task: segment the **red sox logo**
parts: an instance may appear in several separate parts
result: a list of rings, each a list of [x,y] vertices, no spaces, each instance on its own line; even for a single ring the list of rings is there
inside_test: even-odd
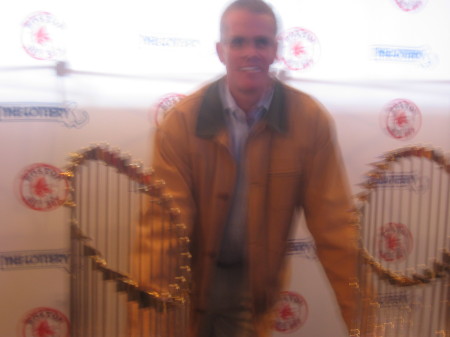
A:
[[[426,1],[427,0],[395,0],[395,2],[400,9],[407,12],[415,11],[421,8],[425,5]]]
[[[27,313],[23,320],[22,337],[69,337],[70,332],[69,326],[69,322],[66,316],[59,311],[51,308],[41,307],[43,308],[37,308]]]
[[[403,140],[409,139],[415,136],[421,127],[421,113],[418,107],[411,101],[404,99],[397,99],[392,101],[385,107],[383,115],[383,123],[389,135],[396,139]]]
[[[299,294],[294,292],[289,291],[285,291],[280,293],[280,297],[275,307],[275,313],[274,330],[279,332],[286,333],[291,333],[297,330],[303,326],[306,321],[308,317],[308,305],[305,299]]]
[[[319,43],[317,37],[311,32],[303,28],[294,27],[288,30],[278,36],[279,46],[279,54],[278,58],[288,69],[297,71],[306,69],[312,66],[318,58],[320,51]]]
[[[63,45],[64,40],[62,35],[63,35],[64,24],[57,19],[53,14],[46,12],[36,12],[28,17],[23,24],[22,33],[22,45],[26,52],[32,57],[39,60],[59,60],[64,56],[65,52]]]
[[[47,164],[37,163],[29,166],[25,168],[20,177],[20,194],[23,202],[31,209],[41,211],[48,211],[56,209],[65,202],[68,194],[68,183],[66,179],[61,176],[61,171],[55,167]]]
[[[408,228],[404,224],[398,223],[390,222],[380,227],[380,234],[378,244],[379,254],[380,258],[387,262],[400,261],[405,260],[412,250],[413,242],[412,234]]]
[[[182,94],[172,93],[164,96],[159,100],[155,108],[153,118],[156,125],[159,126],[162,122],[163,121],[168,110],[177,104],[180,100],[186,96]]]

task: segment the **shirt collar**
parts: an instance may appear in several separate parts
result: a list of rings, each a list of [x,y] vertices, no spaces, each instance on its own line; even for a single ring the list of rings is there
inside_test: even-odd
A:
[[[202,94],[202,100],[199,106],[198,115],[196,125],[196,135],[203,138],[209,138],[213,137],[222,129],[226,127],[226,121],[224,105],[220,97],[220,84],[224,79],[222,78],[208,85],[204,90]],[[284,134],[288,130],[287,113],[287,108],[285,100],[285,93],[286,89],[283,84],[276,80],[274,83],[273,94],[269,108],[267,112],[263,117],[267,122],[267,123],[273,130]]]
[[[226,82],[225,78],[222,78],[219,82],[219,94],[224,108],[228,113],[233,112],[240,111],[238,112],[243,112],[241,108],[237,105],[232,95]],[[261,117],[261,111],[266,111],[269,109],[272,99],[274,91],[274,85],[272,84],[265,92],[253,110],[252,108],[252,112],[260,115],[257,117]]]

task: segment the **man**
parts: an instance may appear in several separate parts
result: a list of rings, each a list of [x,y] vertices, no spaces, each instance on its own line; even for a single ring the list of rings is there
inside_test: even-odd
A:
[[[226,9],[221,20],[221,38],[216,47],[219,58],[226,68],[226,76],[212,83],[185,99],[170,111],[156,135],[153,166],[156,174],[164,180],[181,212],[182,219],[189,229],[192,254],[192,303],[190,337],[261,337],[271,333],[270,313],[282,285],[283,264],[287,240],[292,230],[293,219],[299,210],[304,211],[309,228],[316,241],[318,255],[334,290],[345,321],[349,326],[354,303],[350,283],[355,276],[356,258],[356,231],[350,222],[350,197],[342,165],[329,118],[320,105],[307,95],[285,85],[270,76],[269,69],[277,54],[277,25],[275,15],[269,6],[261,0],[237,0]]]

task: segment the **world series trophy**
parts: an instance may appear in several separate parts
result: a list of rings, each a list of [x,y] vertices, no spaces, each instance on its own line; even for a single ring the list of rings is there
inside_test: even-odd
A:
[[[154,173],[144,170],[141,164],[132,162],[129,158],[105,146],[93,146],[71,155],[71,159],[63,175],[70,181],[70,197],[66,204],[70,209],[71,235],[71,266],[70,299],[71,337],[184,336],[187,330],[189,306],[190,272],[189,240],[185,225],[180,222],[180,213],[164,186],[164,182],[157,179]]]
[[[356,196],[361,236],[360,242],[361,248],[359,270],[359,310],[352,336],[379,337],[450,337],[450,291],[450,161],[439,150],[423,147],[415,146],[400,149],[387,153],[381,161],[373,164],[373,170],[368,173],[366,181],[362,185],[365,190]]]

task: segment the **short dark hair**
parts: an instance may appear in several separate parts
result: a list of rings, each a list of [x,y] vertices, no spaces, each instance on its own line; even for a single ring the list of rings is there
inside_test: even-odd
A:
[[[225,25],[224,20],[228,13],[234,10],[246,10],[252,13],[263,14],[269,15],[274,20],[275,35],[277,32],[277,20],[275,14],[273,10],[265,1],[261,0],[236,0],[228,5],[222,14],[220,22],[220,32],[221,38],[225,29]]]

